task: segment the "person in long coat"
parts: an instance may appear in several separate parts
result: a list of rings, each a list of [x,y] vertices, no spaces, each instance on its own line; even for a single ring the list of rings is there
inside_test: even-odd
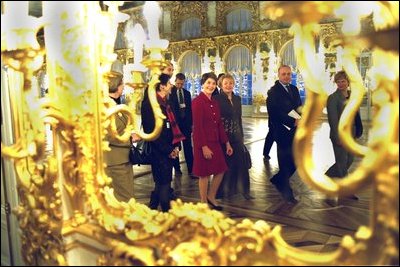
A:
[[[186,138],[182,141],[186,164],[187,164],[188,174],[192,176],[193,162],[193,154],[192,137],[191,139],[193,125],[192,114],[191,93],[183,87],[186,78],[183,73],[179,73],[176,75],[175,86],[171,89],[170,100],[174,109],[174,113],[178,124],[180,129]],[[179,156],[175,159],[174,166],[176,162],[179,167],[179,157]],[[180,167],[174,169],[177,174]]]
[[[235,84],[233,76],[226,74],[221,78],[221,93],[212,97],[219,103],[221,111],[221,119],[226,133],[233,150],[233,154],[230,156],[226,156],[226,160],[228,165],[228,170],[224,175],[223,179],[217,194],[220,193],[221,196],[228,197],[240,193],[247,199],[251,199],[253,198],[250,194],[250,181],[249,172],[245,162],[245,154],[244,137],[242,121],[242,112],[241,97],[233,93],[234,85]]]
[[[170,76],[166,74],[161,74],[159,78],[160,82],[156,84],[157,100],[160,106],[161,110],[165,117],[159,137],[151,142],[152,154],[152,159],[151,166],[155,187],[151,193],[149,206],[153,209],[157,209],[159,205],[164,212],[168,211],[170,208],[171,195],[170,190],[172,178],[172,173],[173,161],[177,156],[179,152],[179,147],[178,143],[183,140],[184,137],[178,127],[167,97],[170,93],[172,86],[170,82]],[[149,133],[153,131],[155,124],[154,114],[148,97],[143,99],[141,109],[142,123],[144,132]]]
[[[335,163],[327,170],[326,175],[332,177],[336,177],[343,178],[348,174],[348,170],[352,164],[354,158],[353,154],[346,150],[343,146],[339,136],[338,127],[340,118],[349,97],[350,97],[349,84],[350,84],[349,79],[345,71],[340,71],[334,75],[334,80],[337,86],[337,90],[328,97],[327,104],[327,112],[330,129],[330,137],[334,151]],[[356,114],[355,120],[353,124],[352,131],[354,137],[359,138],[362,133],[362,125],[359,110]],[[357,195],[350,195],[349,197],[353,199],[358,199]]]
[[[134,177],[132,165],[129,161],[129,154],[131,145],[131,141],[122,142],[108,134],[107,133],[106,139],[109,143],[110,150],[105,152],[104,155],[106,166],[105,171],[108,176],[112,178],[112,186],[114,190],[114,195],[117,200],[126,202],[134,196]],[[115,72],[111,72],[109,79],[109,89],[110,105],[116,105],[121,104],[121,97],[123,89],[123,78],[122,74]],[[123,113],[119,113],[114,116],[116,116],[115,121],[118,134],[122,135],[122,134],[127,126],[128,120],[127,116]]]
[[[286,65],[281,65],[278,70],[278,76],[279,80],[276,81],[274,86],[269,90],[267,100],[267,107],[272,126],[274,139],[277,144],[277,151],[279,170],[270,180],[276,187],[286,201],[294,204],[298,202],[294,197],[292,189],[290,185],[289,180],[296,170],[293,154],[293,141],[300,117],[294,118],[292,114],[296,112],[300,113],[302,103],[301,101],[299,92],[297,87],[291,84],[291,68]]]
[[[233,151],[222,124],[220,110],[218,102],[212,99],[212,94],[216,87],[217,79],[214,73],[204,73],[201,80],[202,92],[192,101],[193,125],[194,161],[193,174],[199,177],[199,187],[201,202],[209,204],[214,209],[220,210],[223,208],[218,205],[215,199],[217,191],[223,177],[224,172],[227,170],[227,166],[221,144],[225,144],[226,149],[225,154],[232,155]],[[213,178],[210,189],[208,191],[208,181],[212,174]]]

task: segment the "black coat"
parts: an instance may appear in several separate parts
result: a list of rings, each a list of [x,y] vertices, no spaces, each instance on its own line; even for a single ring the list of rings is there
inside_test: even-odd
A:
[[[169,99],[172,106],[175,117],[179,127],[182,133],[188,138],[190,138],[192,131],[193,120],[192,117],[192,104],[191,93],[185,89],[183,88],[181,89],[184,95],[184,100],[185,108],[180,108],[179,100],[177,95],[177,91],[178,89],[174,86],[171,92]]]
[[[243,143],[243,137],[244,137],[242,125],[242,112],[241,99],[239,96],[235,95],[232,96],[232,105],[227,96],[224,92],[220,92],[222,93],[212,97],[220,104],[221,115],[221,119],[224,126],[225,131],[231,144],[236,143]]]
[[[274,86],[269,90],[267,100],[267,108],[273,131],[275,140],[280,144],[284,146],[286,144],[291,146],[295,132],[296,128],[294,124],[296,120],[287,114],[292,110],[297,110],[302,104],[298,89],[295,85],[290,85],[290,95],[286,90],[279,81],[276,81]]]
[[[161,109],[166,118],[164,119],[162,129],[159,137],[155,140],[151,142],[152,156],[152,169],[153,177],[156,182],[160,184],[166,184],[172,182],[172,159],[169,158],[169,154],[173,151],[174,147],[172,143],[173,139],[173,135],[171,125],[168,119],[165,105],[160,104]],[[155,126],[155,121],[149,98],[148,97],[144,97],[141,108],[142,123],[143,129],[145,133],[149,133],[153,131]]]

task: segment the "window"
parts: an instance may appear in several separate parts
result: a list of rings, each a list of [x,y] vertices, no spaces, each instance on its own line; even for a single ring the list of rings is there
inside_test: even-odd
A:
[[[200,19],[196,18],[189,18],[182,22],[181,29],[181,35],[182,39],[189,39],[199,37],[201,34],[201,23]]]
[[[226,18],[227,28],[227,33],[231,33],[240,32],[250,31],[252,28],[252,19],[250,11],[245,9],[236,9],[228,14]]]
[[[238,46],[231,49],[228,54],[226,60],[226,68],[229,74],[230,72],[235,79],[234,93],[242,98],[242,105],[252,105],[252,60],[250,52],[248,48],[243,46]]]
[[[181,72],[185,74],[186,78],[184,86],[184,88],[191,92],[192,98],[196,97],[200,93],[201,89],[201,60],[199,56],[196,52],[192,51],[190,51],[182,58],[181,65]]]

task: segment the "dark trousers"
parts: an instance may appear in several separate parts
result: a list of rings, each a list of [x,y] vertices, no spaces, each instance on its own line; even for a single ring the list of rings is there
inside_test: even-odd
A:
[[[187,134],[189,135],[185,135],[186,137],[186,139],[182,141],[184,154],[186,163],[187,165],[188,172],[189,174],[192,173],[193,163],[193,150],[191,138],[191,133]],[[181,170],[180,165],[180,161],[178,156],[174,161],[173,164],[174,169],[177,170]]]
[[[187,137],[186,135],[186,139],[182,141],[185,158],[188,170],[188,173],[192,173],[193,163],[193,150],[191,138],[191,134],[190,133]]]
[[[269,156],[270,151],[274,141],[273,133],[271,129],[270,129],[265,139],[264,147],[263,152],[263,156],[265,157]]]
[[[287,142],[291,144],[280,144],[278,141],[277,146],[277,152],[279,169],[278,173],[274,175],[271,179],[271,181],[282,194],[285,199],[289,200],[293,198],[293,194],[292,190],[290,186],[289,180],[296,170],[296,166],[295,166],[292,148],[292,142]]]
[[[151,192],[150,201],[149,207],[152,209],[157,209],[160,204],[163,212],[167,212],[170,208],[170,185],[168,184],[161,184],[156,182],[155,185],[154,191]]]
[[[332,141],[335,159],[335,163],[327,170],[325,174],[330,177],[338,177],[342,178],[348,175],[348,170],[354,160],[354,156],[349,152],[342,146],[338,145]]]
[[[178,171],[177,170],[181,171],[180,163],[179,154],[173,161],[173,166],[174,170]]]
[[[164,155],[156,155],[154,161],[151,165],[152,173],[155,184],[154,191],[152,191],[150,198],[150,202],[149,206],[153,209],[157,209],[159,204],[163,212],[170,210],[171,191],[172,171],[173,160]]]

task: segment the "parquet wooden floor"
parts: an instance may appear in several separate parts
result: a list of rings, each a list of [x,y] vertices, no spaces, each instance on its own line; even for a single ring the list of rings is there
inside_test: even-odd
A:
[[[253,220],[266,220],[272,227],[278,224],[283,226],[283,236],[289,244],[306,250],[323,252],[335,250],[345,234],[353,235],[359,226],[369,224],[369,205],[372,195],[370,187],[356,194],[360,200],[342,199],[337,202],[329,202],[323,194],[312,189],[303,183],[297,173],[290,179],[294,193],[299,202],[294,205],[285,202],[269,180],[278,170],[278,165],[276,153],[276,144],[274,144],[270,153],[271,159],[266,161],[263,158],[263,150],[264,140],[268,130],[267,118],[244,118],[245,142],[251,154],[253,166],[250,170],[251,182],[251,194],[256,198],[252,200],[247,200],[240,195],[236,195],[227,199],[222,199],[218,201],[224,208],[223,213],[233,219],[240,221],[245,218]],[[334,161],[333,151],[329,137],[329,126],[326,120],[322,120],[322,124],[315,133],[313,139],[313,155],[317,166],[323,173]],[[183,201],[192,202],[199,202],[198,180],[188,176],[186,166],[182,159],[184,154],[181,152],[181,167],[184,175],[174,177],[172,185],[178,195]],[[154,185],[149,166],[134,166],[135,178],[135,197],[139,202],[147,204]],[[364,133],[360,141],[362,144],[368,141],[368,126],[364,121]],[[357,157],[351,169],[355,168],[361,159]]]

